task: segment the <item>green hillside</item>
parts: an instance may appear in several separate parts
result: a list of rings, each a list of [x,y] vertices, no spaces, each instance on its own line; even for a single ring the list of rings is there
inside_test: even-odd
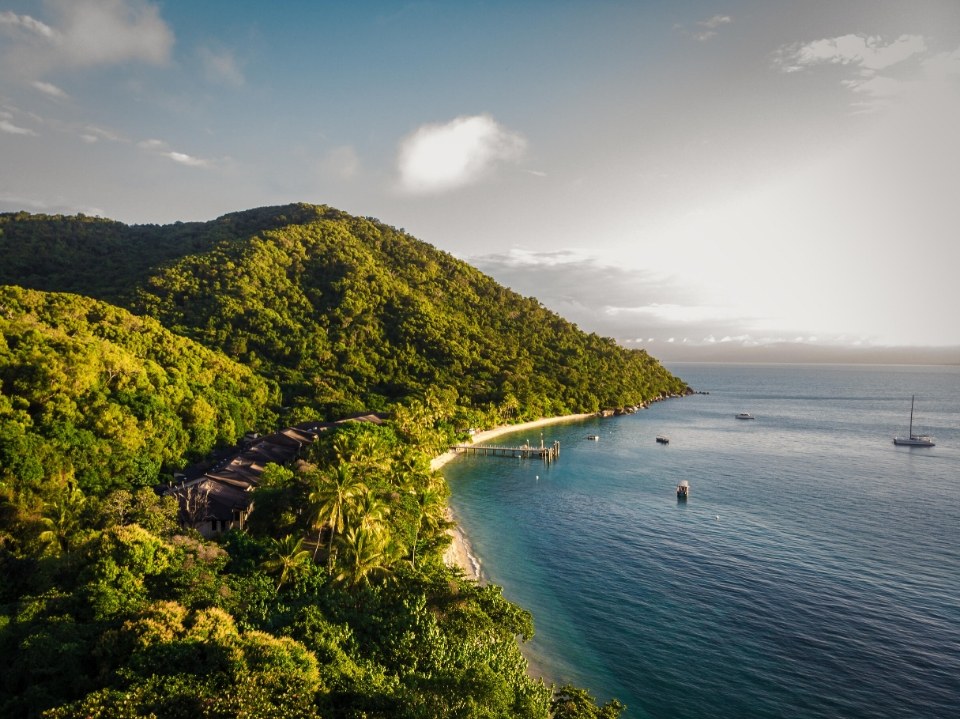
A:
[[[440,392],[446,403],[461,407],[462,423],[498,422],[640,404],[659,395],[683,392],[686,386],[642,350],[625,350],[606,338],[583,332],[531,298],[520,297],[465,263],[376,220],[354,217],[327,207],[300,204],[234,213],[205,224],[129,227],[103,221],[4,215],[0,245],[21,259],[0,272],[0,280],[48,289],[62,280],[63,248],[72,266],[91,267],[104,251],[95,238],[101,231],[113,262],[109,273],[85,272],[70,277],[69,290],[122,303],[137,313],[152,315],[168,328],[218,350],[280,384],[285,406],[336,415],[387,408],[391,403]]]
[[[101,493],[112,488],[156,485],[163,471],[179,467],[189,458],[203,457],[218,445],[231,445],[245,432],[275,421],[269,408],[276,400],[268,383],[243,366],[161,327],[158,322],[90,298],[0,285],[0,482],[21,492],[39,489],[53,476],[74,479],[84,492]]]
[[[0,662],[0,716],[43,718],[303,717],[616,719],[623,707],[614,700],[600,707],[582,688],[548,686],[530,677],[517,641],[533,634],[532,617],[503,598],[498,588],[469,581],[442,560],[447,544],[446,485],[428,461],[463,429],[543,416],[629,406],[687,389],[652,357],[576,328],[535,301],[511,292],[470,266],[383,223],[320,206],[294,205],[231,214],[206,223],[132,227],[100,218],[0,214],[0,481]],[[252,430],[273,431],[282,422],[334,420],[358,411],[385,411],[388,421],[332,424],[291,466],[260,466],[248,522],[210,540],[184,522],[177,501],[152,490],[173,471]]]
[[[4,260],[0,265],[0,284],[14,284],[34,289],[76,293],[121,304],[158,266],[193,253],[208,251],[219,242],[270,228],[272,223],[280,227],[290,221],[282,216],[263,217],[257,212],[228,215],[207,223],[175,223],[171,225],[129,225],[98,217],[19,213],[0,213],[0,251]],[[253,224],[257,217],[261,223]]]

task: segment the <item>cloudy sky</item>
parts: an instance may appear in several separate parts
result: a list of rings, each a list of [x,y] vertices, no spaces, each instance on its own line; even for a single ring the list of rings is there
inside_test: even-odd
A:
[[[680,0],[659,2],[590,0],[369,2],[162,0],[0,0],[0,210],[100,215],[130,223],[208,220],[230,211],[298,201],[329,204],[357,215],[375,216],[473,264],[525,295],[531,295],[587,329],[650,349],[778,342],[820,345],[960,345],[960,130],[960,3],[955,0]]]

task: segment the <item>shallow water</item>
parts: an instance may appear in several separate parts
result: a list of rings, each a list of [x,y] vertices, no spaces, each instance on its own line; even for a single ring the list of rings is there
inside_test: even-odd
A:
[[[459,459],[443,468],[454,493],[451,503],[488,578],[503,586],[507,596],[533,612],[538,634],[526,648],[534,664],[552,681],[577,683],[604,700],[614,695],[628,705],[627,717],[960,717],[960,368],[677,364],[669,367],[696,388],[711,393],[657,403],[636,415],[543,428],[545,442],[561,441],[561,459],[549,467],[538,461],[487,457]],[[917,394],[915,428],[936,436],[936,448],[894,447],[891,436],[907,432],[911,394]],[[541,440],[538,430],[499,438],[499,444]],[[682,478],[691,482],[691,499],[678,503],[674,488]],[[754,414],[754,422],[733,419],[742,410]],[[659,433],[671,437],[666,447],[653,441]]]

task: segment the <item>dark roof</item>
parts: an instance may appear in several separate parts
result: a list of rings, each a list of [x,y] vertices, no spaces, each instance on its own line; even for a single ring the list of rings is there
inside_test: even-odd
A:
[[[241,456],[256,461],[262,464],[266,464],[267,462],[282,463],[289,461],[296,455],[296,451],[291,452],[289,447],[282,447],[268,443],[258,443],[247,450]]]
[[[334,426],[334,423],[330,422],[310,421],[302,422],[293,426],[293,428],[298,430],[312,432],[316,434],[327,430]]]
[[[300,442],[303,443],[312,443],[317,438],[317,433],[310,431],[289,427],[280,431],[280,434]]]
[[[226,521],[232,520],[234,510],[246,510],[252,502],[252,498],[248,492],[210,478],[204,486],[208,491],[208,512],[211,518]]]
[[[358,415],[342,419],[336,421],[335,424],[341,424],[354,421],[361,422],[369,422],[373,424],[380,425],[384,424],[385,416],[380,414],[370,413],[371,414]]]
[[[231,521],[235,510],[246,510],[252,503],[251,493],[259,485],[260,477],[267,463],[285,464],[296,458],[301,448],[315,441],[319,433],[337,425],[354,421],[383,424],[383,417],[376,414],[366,414],[342,419],[334,423],[314,421],[300,423],[264,437],[248,436],[245,449],[236,448],[218,453],[214,460],[185,469],[180,475],[184,478],[173,487],[166,489],[165,493],[175,493],[184,487],[197,486],[208,492],[208,511],[212,519]]]
[[[247,491],[259,485],[259,474],[253,474],[246,472],[240,472],[229,469],[225,469],[214,472],[208,473],[206,477],[241,489]]]

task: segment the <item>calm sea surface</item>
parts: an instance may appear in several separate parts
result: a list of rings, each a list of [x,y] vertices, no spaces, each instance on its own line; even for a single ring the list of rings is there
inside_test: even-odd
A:
[[[506,596],[533,612],[538,635],[525,647],[532,662],[549,680],[586,687],[602,701],[614,696],[629,705],[625,717],[699,718],[704,717],[960,717],[960,367],[669,364],[669,369],[706,394],[662,402],[634,415],[543,428],[545,442],[561,441],[558,463],[489,457],[459,459],[443,469],[453,492],[451,504],[488,579],[503,586]],[[894,447],[891,436],[907,432],[911,394],[917,394],[915,429],[936,437],[934,448]],[[498,444],[539,443],[540,430],[501,437]],[[684,478],[691,484],[690,501],[678,504],[674,488]],[[754,422],[734,419],[741,410],[754,414]],[[671,438],[667,446],[654,442],[659,433]]]

